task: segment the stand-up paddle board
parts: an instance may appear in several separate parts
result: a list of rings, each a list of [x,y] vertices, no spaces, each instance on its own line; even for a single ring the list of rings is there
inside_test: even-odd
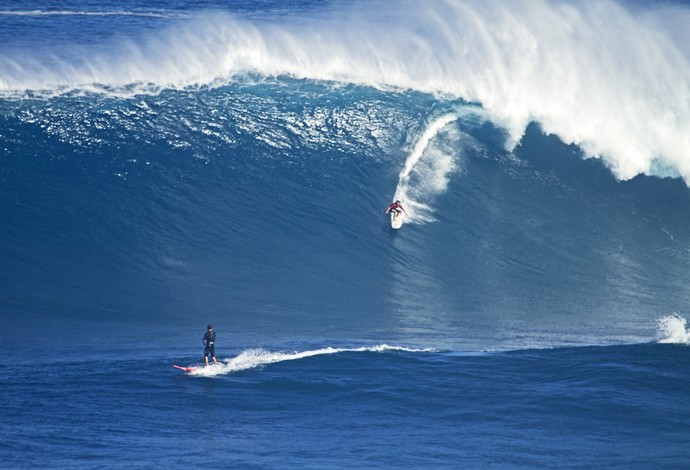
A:
[[[187,372],[193,372],[197,370],[199,368],[195,367],[187,367],[176,365],[173,364],[173,367],[184,371]]]
[[[401,228],[403,224],[403,217],[404,217],[402,213],[398,213],[394,210],[392,211],[391,212],[391,227],[396,230]]]

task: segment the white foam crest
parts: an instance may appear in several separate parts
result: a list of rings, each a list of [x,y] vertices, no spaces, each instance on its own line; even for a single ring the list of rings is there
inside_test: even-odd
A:
[[[392,346],[383,344],[370,347],[350,348],[335,348],[329,347],[313,350],[294,352],[272,352],[259,348],[247,349],[235,357],[206,367],[200,367],[189,375],[209,377],[224,375],[245,370],[258,368],[272,364],[277,363],[302,359],[310,357],[335,354],[347,352],[385,352],[392,351],[415,352],[432,352],[435,350],[429,349],[420,349]]]
[[[393,10],[387,0],[339,2],[317,17],[242,20],[223,14],[204,15],[154,34],[145,44],[114,45],[110,55],[82,53],[79,60],[57,59],[10,51],[0,53],[0,95],[23,94],[25,90],[57,90],[92,89],[111,92],[154,91],[162,89],[221,84],[240,74],[287,75],[302,78],[356,83],[382,88],[395,87],[455,97],[482,104],[494,122],[508,130],[508,148],[519,142],[529,122],[538,121],[546,132],[558,135],[564,142],[577,144],[590,156],[602,158],[618,178],[628,179],[642,173],[678,174],[690,183],[690,51],[687,47],[690,8],[664,5],[628,8],[612,0],[588,2],[533,0],[439,0],[432,2],[399,0]]]
[[[657,334],[659,343],[686,344],[690,344],[690,330],[687,329],[687,324],[686,319],[677,314],[661,317],[657,323],[658,332]]]

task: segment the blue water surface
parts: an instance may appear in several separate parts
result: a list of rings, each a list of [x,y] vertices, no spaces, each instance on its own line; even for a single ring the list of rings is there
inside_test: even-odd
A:
[[[690,200],[682,163],[646,154],[653,164],[623,179],[622,172],[638,162],[628,155],[590,155],[591,141],[576,139],[589,125],[570,107],[581,82],[562,83],[563,97],[542,108],[557,112],[529,116],[517,141],[503,111],[519,109],[521,100],[483,101],[457,84],[500,90],[520,81],[495,61],[480,62],[448,81],[458,62],[452,53],[482,49],[486,37],[461,35],[495,11],[529,20],[564,11],[580,47],[565,57],[584,57],[592,66],[572,74],[582,80],[598,72],[599,54],[612,47],[605,36],[600,49],[577,26],[583,18],[595,25],[609,9],[629,16],[605,29],[632,42],[631,28],[670,40],[648,46],[661,75],[665,50],[682,43],[688,11],[683,2],[600,2],[598,6],[508,2],[405,2],[395,9],[382,2],[273,1],[193,2],[165,0],[128,2],[0,2],[0,353],[0,468],[203,468],[390,468],[511,468],[558,467],[687,468],[690,464],[690,337],[685,320],[690,302]],[[647,105],[629,136],[660,128],[669,136],[686,124],[683,104],[672,104],[659,120],[651,119],[673,84],[643,81],[644,63],[617,70],[616,85],[631,77],[660,90],[628,101]],[[186,374],[171,365],[202,366],[202,334],[210,321],[218,332],[218,365]],[[527,41],[518,22],[498,38],[513,37],[515,64],[527,63],[549,44]],[[401,230],[392,230],[384,209],[398,196],[411,214]],[[407,63],[396,54],[409,48],[440,60]],[[614,96],[617,86],[602,86],[593,96]],[[681,48],[672,57],[683,66],[688,51]],[[448,28],[429,28],[429,17]],[[610,121],[627,123],[623,111]]]

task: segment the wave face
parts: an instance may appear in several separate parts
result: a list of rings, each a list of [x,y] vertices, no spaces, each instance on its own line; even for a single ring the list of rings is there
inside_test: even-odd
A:
[[[154,8],[64,5],[58,12],[42,5],[3,10],[0,59],[0,204],[4,229],[0,235],[0,302],[10,318],[122,318],[143,322],[196,325],[200,315],[228,323],[239,334],[394,340],[418,346],[484,349],[654,340],[657,320],[683,310],[689,301],[690,205],[686,184],[690,173],[690,106],[687,40],[689,10],[681,4],[645,4],[488,1],[403,2],[392,12],[384,2],[236,4],[231,11],[210,2],[202,12],[176,1]],[[399,197],[411,215],[401,231],[392,233],[383,212],[392,198]]]

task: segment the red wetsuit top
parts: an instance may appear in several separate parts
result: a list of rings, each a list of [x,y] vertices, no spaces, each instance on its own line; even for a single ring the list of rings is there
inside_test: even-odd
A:
[[[397,202],[393,202],[388,208],[386,212],[388,212],[394,209],[398,209],[399,208],[405,211],[401,203]]]

